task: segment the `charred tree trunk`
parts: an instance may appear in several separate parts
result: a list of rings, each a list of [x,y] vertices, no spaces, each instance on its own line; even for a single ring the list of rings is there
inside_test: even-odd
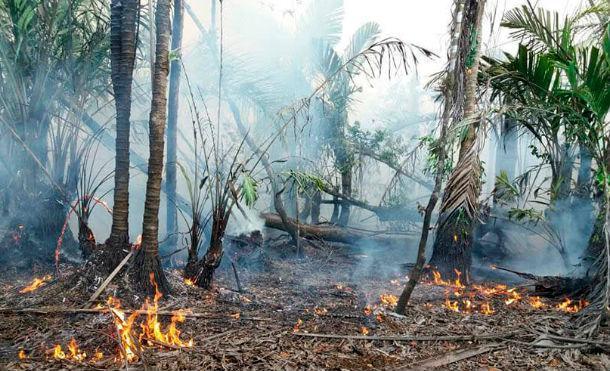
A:
[[[153,296],[157,288],[161,293],[166,294],[170,291],[170,287],[162,269],[159,256],[159,243],[158,238],[160,197],[163,168],[164,146],[167,100],[167,78],[169,67],[169,53],[170,21],[169,17],[170,7],[169,0],[158,0],[155,14],[156,24],[156,40],[153,87],[149,125],[149,141],[150,155],[148,163],[148,175],[143,222],[142,245],[136,254],[135,261],[136,273],[135,277],[137,288]]]
[[[110,38],[111,64],[111,74],[115,100],[116,114],[116,138],[115,145],[116,149],[114,183],[114,198],[111,233],[107,243],[115,253],[108,254],[109,260],[106,265],[111,269],[118,264],[121,258],[119,252],[129,245],[129,225],[128,221],[129,205],[130,128],[131,96],[133,73],[137,43],[137,27],[140,9],[138,0],[111,0],[111,34]]]
[[[223,247],[222,238],[218,232],[213,233],[208,250],[202,260],[195,279],[196,285],[205,289],[211,289],[213,282],[214,273],[221,263],[223,255]]]
[[[170,236],[167,245],[172,249],[176,247],[178,240],[177,234],[178,230],[177,223],[176,191],[177,181],[177,144],[178,122],[181,70],[181,60],[178,58],[171,61],[169,81],[168,120],[167,137],[166,184],[166,233]],[[183,17],[184,11],[183,0],[174,0],[173,29],[171,43],[171,51],[175,53],[181,53],[183,26]]]
[[[467,0],[464,6],[463,25],[459,43],[459,52],[467,56],[462,60],[458,60],[458,69],[464,69],[459,78],[463,78],[464,94],[462,115],[468,123],[468,130],[460,146],[458,162],[449,179],[443,198],[436,237],[430,262],[441,274],[444,278],[457,279],[460,273],[465,284],[470,282],[471,258],[481,185],[480,175],[481,171],[477,133],[480,122],[476,109],[476,90],[480,53],[481,31],[485,0]],[[456,98],[460,100],[459,94]]]

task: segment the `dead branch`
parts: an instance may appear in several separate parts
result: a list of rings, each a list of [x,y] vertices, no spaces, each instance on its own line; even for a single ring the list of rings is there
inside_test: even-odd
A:
[[[359,340],[376,341],[427,341],[431,342],[442,341],[467,341],[490,340],[507,339],[524,332],[520,331],[514,331],[510,332],[485,334],[457,335],[433,336],[380,336],[358,335],[343,335],[331,334],[309,333],[296,332],[292,334],[296,336],[322,338],[341,339]]]
[[[407,242],[410,240],[409,236],[402,234],[395,234],[384,232],[370,232],[352,228],[327,225],[313,225],[301,223],[297,223],[294,219],[288,217],[287,221],[293,228],[298,229],[302,237],[315,238],[328,241],[345,243],[349,244],[364,240],[376,242],[384,244],[407,246]],[[264,219],[266,227],[284,231],[284,225],[278,214],[266,213],[262,213],[260,218]]]

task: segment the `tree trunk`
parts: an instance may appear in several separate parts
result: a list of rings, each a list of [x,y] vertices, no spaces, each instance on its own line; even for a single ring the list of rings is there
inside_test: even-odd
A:
[[[351,164],[346,164],[342,170],[341,174],[342,188],[342,193],[346,196],[351,198],[352,192],[352,168]],[[349,222],[350,213],[351,211],[350,207],[350,203],[344,201],[341,205],[341,211],[338,222],[340,226],[347,226]]]
[[[131,95],[134,64],[137,45],[137,25],[139,17],[139,0],[111,0],[111,74],[115,100],[116,112],[116,134],[115,149],[116,149],[114,182],[114,197],[111,232],[108,243],[111,249],[118,253],[108,255],[112,261],[107,263],[110,268],[118,264],[121,258],[118,252],[129,244],[129,224],[128,220],[129,206],[129,174],[130,156],[129,152],[130,138]]]
[[[196,285],[205,289],[211,289],[213,282],[214,272],[219,266],[222,260],[223,254],[223,247],[222,238],[224,234],[224,228],[220,231],[222,221],[213,220],[213,230],[209,247],[201,262],[198,263],[196,273],[194,276],[189,276],[194,279]]]
[[[181,70],[181,61],[179,57],[171,61],[170,69],[169,84],[168,118],[167,139],[166,184],[167,189],[166,206],[166,233],[170,236],[168,240],[168,246],[172,249],[176,247],[178,239],[176,196],[177,178],[177,141],[179,102]],[[183,17],[184,11],[183,0],[174,0],[174,7],[171,52],[181,54],[183,26]]]
[[[469,283],[470,279],[471,258],[474,232],[478,210],[478,199],[480,195],[481,185],[480,175],[481,169],[477,139],[477,131],[480,121],[476,111],[476,91],[480,52],[482,21],[484,10],[484,0],[467,0],[464,7],[463,25],[458,53],[468,54],[462,65],[456,68],[466,67],[463,79],[464,89],[463,116],[468,124],[468,130],[460,146],[458,162],[449,179],[443,198],[433,252],[430,264],[435,267],[445,279],[457,279],[460,274],[464,283]]]
[[[166,294],[170,291],[170,287],[162,269],[159,256],[158,240],[159,212],[162,174],[163,170],[164,142],[167,101],[167,78],[169,67],[169,59],[170,21],[169,17],[170,7],[169,0],[157,0],[156,17],[156,51],[154,67],[154,74],[151,107],[149,123],[149,141],[150,155],[148,163],[148,177],[147,181],[143,223],[142,244],[136,255],[135,263],[136,271],[135,277],[138,288],[144,292],[154,295],[157,288],[161,293]]]
[[[321,198],[321,193],[318,189],[314,194],[313,196],[311,210],[311,223],[315,225],[319,223],[320,221],[320,212],[322,197]]]

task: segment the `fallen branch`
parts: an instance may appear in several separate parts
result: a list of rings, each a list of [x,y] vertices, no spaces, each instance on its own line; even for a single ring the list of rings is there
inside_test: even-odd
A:
[[[0,308],[0,314],[35,314],[40,315],[85,314],[102,314],[111,312],[106,308],[62,308],[52,307],[50,308],[20,308],[16,309],[10,308]],[[181,310],[184,317],[189,318],[220,319],[236,319],[229,316],[214,316],[207,313],[189,313],[183,309],[156,311],[157,316],[164,316],[169,317],[174,316],[176,311]],[[271,321],[273,319],[257,317],[247,317],[241,316],[236,320],[259,321]],[[123,312],[127,314],[137,313],[139,315],[143,315],[148,314],[148,310],[124,310]]]
[[[338,339],[362,340],[375,341],[375,340],[384,341],[428,341],[432,342],[439,341],[468,341],[504,339],[512,337],[523,332],[521,331],[513,331],[511,332],[501,333],[462,335],[429,336],[379,336],[357,335],[344,335],[296,332],[292,334],[295,336]]]
[[[466,349],[461,349],[447,353],[439,357],[435,357],[421,361],[403,368],[398,368],[398,370],[426,370],[435,369],[449,365],[449,364],[464,360],[482,354],[504,348],[496,344],[493,345],[488,345]]]
[[[363,240],[377,242],[384,245],[387,244],[404,246],[408,246],[410,240],[409,236],[405,234],[381,232],[367,232],[358,229],[328,225],[313,225],[301,223],[297,223],[294,219],[288,218],[287,222],[294,228],[298,227],[299,232],[301,237],[315,238],[327,241],[339,242],[351,244]],[[261,217],[264,221],[266,227],[284,231],[284,225],[281,219],[277,214],[267,213],[262,213]]]
[[[100,286],[96,291],[90,298],[85,305],[86,308],[95,301],[102,293],[112,280],[129,260],[133,255],[133,251],[130,251],[125,257],[117,266],[113,271]]]

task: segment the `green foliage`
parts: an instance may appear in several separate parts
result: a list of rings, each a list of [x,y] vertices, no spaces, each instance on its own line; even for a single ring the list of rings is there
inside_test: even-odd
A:
[[[285,175],[287,181],[292,181],[296,185],[299,192],[304,193],[311,195],[319,191],[322,191],[330,187],[326,181],[322,178],[313,174],[307,172],[301,171],[297,171],[290,169]]]
[[[241,198],[248,207],[252,207],[258,199],[258,184],[256,180],[248,174],[244,174],[241,187]]]
[[[544,220],[544,216],[543,212],[536,210],[532,208],[523,209],[519,208],[511,208],[508,212],[509,219],[514,220],[521,222],[531,222],[535,224],[539,222]]]

